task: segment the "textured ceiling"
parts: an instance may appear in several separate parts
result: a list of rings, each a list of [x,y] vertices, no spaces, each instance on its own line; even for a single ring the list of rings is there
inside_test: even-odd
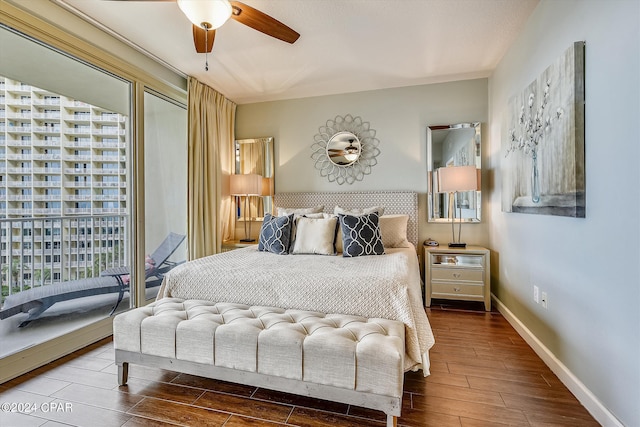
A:
[[[82,0],[57,0],[92,18],[187,75],[194,76],[239,104],[396,87],[489,76],[537,4],[539,0],[245,0],[248,4],[283,22],[302,35],[294,45],[274,39],[232,20],[217,30],[213,53],[209,55],[209,71],[205,71],[205,54],[196,54],[193,45],[190,23],[174,2]]]

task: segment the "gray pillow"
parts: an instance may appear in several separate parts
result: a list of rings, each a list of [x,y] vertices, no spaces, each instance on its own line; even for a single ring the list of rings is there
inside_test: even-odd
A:
[[[378,214],[374,212],[369,214],[356,216],[339,214],[340,227],[342,232],[343,244],[343,257],[353,257],[369,255],[381,255],[385,254],[379,224],[379,218]]]
[[[266,213],[264,219],[259,236],[258,249],[260,251],[269,252],[277,254],[288,254],[291,240],[291,234],[294,215],[275,217],[268,213]]]

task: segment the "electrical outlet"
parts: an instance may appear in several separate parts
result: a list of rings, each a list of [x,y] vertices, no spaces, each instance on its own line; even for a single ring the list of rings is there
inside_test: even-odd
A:
[[[538,303],[540,302],[539,295],[539,287],[535,285],[533,287],[533,298],[536,303]]]
[[[548,307],[548,297],[547,293],[543,291],[542,293],[541,302],[543,308],[547,309]]]

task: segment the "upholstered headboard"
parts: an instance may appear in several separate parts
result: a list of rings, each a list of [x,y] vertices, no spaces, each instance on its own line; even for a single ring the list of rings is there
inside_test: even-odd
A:
[[[333,213],[334,207],[338,205],[346,209],[363,208],[374,206],[384,206],[384,215],[391,214],[405,214],[409,216],[407,228],[407,239],[417,247],[418,237],[418,196],[416,192],[398,191],[384,191],[380,192],[337,192],[279,193],[274,195],[274,203],[276,207],[291,208],[297,208],[324,205],[324,212]]]

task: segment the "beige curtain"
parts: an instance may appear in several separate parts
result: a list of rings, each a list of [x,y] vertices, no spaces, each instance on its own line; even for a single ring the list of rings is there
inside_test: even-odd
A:
[[[220,252],[222,241],[232,238],[234,225],[232,201],[229,195],[229,175],[233,173],[234,157],[234,132],[236,105],[221,94],[189,76],[188,87],[188,112],[189,116],[188,155],[188,259],[195,259]]]

